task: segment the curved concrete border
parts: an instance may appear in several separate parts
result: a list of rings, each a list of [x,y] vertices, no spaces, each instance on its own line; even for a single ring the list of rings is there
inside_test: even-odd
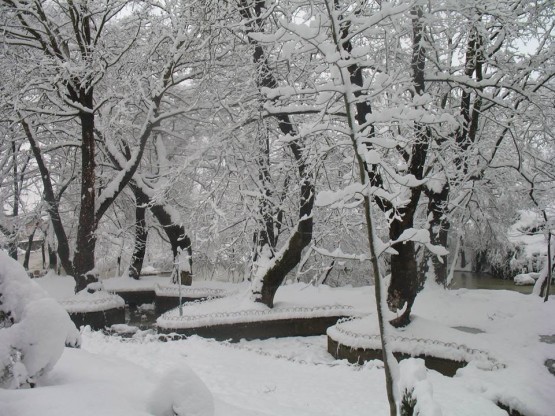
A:
[[[162,334],[174,334],[187,336],[196,335],[207,338],[213,338],[220,341],[229,340],[233,342],[237,342],[242,339],[252,340],[255,339],[266,339],[276,337],[307,336],[325,335],[328,327],[336,324],[339,319],[345,318],[345,316],[329,316],[327,317],[303,318],[295,318],[238,323],[218,325],[202,326],[190,328],[159,328],[158,332]]]
[[[376,349],[354,348],[344,345],[333,339],[328,334],[328,352],[337,359],[347,359],[350,363],[359,364],[375,359],[382,360],[382,349]],[[427,368],[437,371],[446,376],[453,377],[458,369],[467,365],[468,363],[464,361],[458,361],[425,355],[417,355],[413,356],[405,353],[393,352],[394,356],[398,360],[409,358],[419,358],[423,359]]]

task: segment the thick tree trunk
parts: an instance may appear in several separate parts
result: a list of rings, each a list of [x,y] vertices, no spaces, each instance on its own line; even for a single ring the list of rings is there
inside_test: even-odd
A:
[[[141,274],[144,259],[146,251],[146,245],[148,234],[148,229],[146,225],[146,215],[147,205],[150,199],[144,194],[135,192],[136,206],[135,231],[135,245],[129,270],[129,276],[138,280]]]
[[[388,305],[393,312],[405,307],[404,312],[390,323],[397,328],[410,324],[410,315],[415,298],[420,288],[420,283],[417,266],[415,244],[412,240],[401,243],[396,243],[391,247],[399,253],[391,256],[391,281],[388,290]],[[426,59],[426,53],[424,45],[424,30],[423,11],[421,7],[416,7],[411,11],[412,19],[413,38],[411,64],[415,95],[423,95],[425,91],[425,80],[424,75]],[[424,175],[424,168],[431,136],[430,128],[420,123],[415,123],[414,128],[415,139],[410,156],[405,154],[405,159],[408,164],[408,172],[418,179],[422,179]],[[397,240],[404,231],[413,227],[415,213],[422,191],[422,186],[412,187],[410,198],[406,204],[399,212],[400,219],[393,218],[390,225],[389,236],[391,240]]]
[[[48,245],[48,249],[49,265],[49,269],[53,270],[57,270],[58,262],[57,254],[56,250],[53,249],[49,243]]]
[[[73,264],[76,282],[76,292],[84,289],[90,283],[97,281],[95,274],[95,258],[96,236],[95,234],[97,226],[95,212],[95,184],[96,180],[95,169],[94,114],[87,112],[81,112],[80,116],[82,137],[81,154],[81,167],[82,171],[81,178],[81,203],[79,217],[79,223],[77,233],[76,249]],[[93,108],[92,95],[92,87],[86,94],[84,105],[88,108]]]
[[[404,312],[390,323],[397,328],[410,324],[410,317],[411,309],[417,294],[420,289],[420,281],[418,277],[418,273],[416,257],[416,249],[414,241],[407,241],[393,244],[391,247],[399,253],[391,256],[391,280],[388,289],[388,295],[387,302],[389,307],[392,311],[396,311],[405,308]],[[411,199],[412,204],[409,204],[402,214],[400,220],[394,219],[391,224],[389,236],[391,240],[397,240],[404,231],[413,227],[413,221],[419,194],[418,190],[413,189],[413,196]]]
[[[256,302],[261,302],[269,307],[273,307],[273,302],[276,292],[283,282],[287,274],[297,266],[301,259],[302,252],[310,243],[312,239],[313,223],[311,213],[314,202],[314,190],[310,191],[307,189],[312,186],[306,186],[301,197],[300,220],[296,228],[284,247],[274,260],[273,266],[266,270],[265,274],[261,279],[262,285],[259,292],[254,290],[253,294]],[[302,215],[302,212],[308,212],[308,216]]]
[[[447,248],[448,240],[448,234],[450,226],[449,220],[446,217],[446,205],[450,189],[446,182],[439,193],[434,192],[431,190],[426,191],[428,198],[428,211],[430,231],[430,239],[432,244],[442,246]],[[425,254],[424,267],[424,271],[429,271],[430,265],[433,270],[433,274],[437,283],[445,287],[447,284],[448,273],[447,256],[443,257],[442,261],[435,255],[429,252]]]
[[[42,269],[45,269],[46,265],[46,261],[45,246],[45,242],[43,239],[41,246],[42,265]]]
[[[34,236],[36,231],[36,227],[35,227],[30,235],[29,234],[25,255],[23,265],[24,269],[28,271],[29,267],[30,256],[32,248]]]

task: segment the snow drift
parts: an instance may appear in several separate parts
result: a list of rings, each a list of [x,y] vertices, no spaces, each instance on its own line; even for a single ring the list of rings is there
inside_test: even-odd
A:
[[[7,388],[18,388],[24,386],[34,385],[36,378],[50,370],[56,363],[62,354],[65,345],[78,346],[80,342],[80,335],[64,308],[53,299],[36,283],[29,278],[21,265],[16,261],[10,258],[4,251],[0,251],[0,387]]]

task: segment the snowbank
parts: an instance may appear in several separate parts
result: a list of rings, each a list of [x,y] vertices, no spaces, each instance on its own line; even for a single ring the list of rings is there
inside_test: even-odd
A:
[[[5,315],[4,324],[0,329],[0,386],[10,388],[17,388],[22,386],[35,384],[37,378],[51,370],[62,354],[66,343],[78,347],[80,340],[80,335],[65,310],[28,276],[23,267],[4,252],[0,250],[0,311]]]
[[[42,379],[35,388],[22,392],[14,392],[0,389],[0,415],[36,416],[47,416],[73,415],[84,416],[214,416],[214,401],[211,393],[198,376],[185,363],[180,362],[171,369],[158,370],[146,368],[123,359],[115,358],[111,354],[99,355],[84,350],[66,349],[54,372]],[[84,336],[91,336],[86,331]]]

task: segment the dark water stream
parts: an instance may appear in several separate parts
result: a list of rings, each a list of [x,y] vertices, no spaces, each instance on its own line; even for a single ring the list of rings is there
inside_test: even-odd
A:
[[[531,294],[532,292],[533,286],[519,286],[515,285],[512,279],[500,279],[492,277],[489,273],[484,273],[468,272],[462,271],[458,271],[454,273],[454,277],[450,288],[455,289],[463,288],[472,289],[510,290],[526,294]]]

